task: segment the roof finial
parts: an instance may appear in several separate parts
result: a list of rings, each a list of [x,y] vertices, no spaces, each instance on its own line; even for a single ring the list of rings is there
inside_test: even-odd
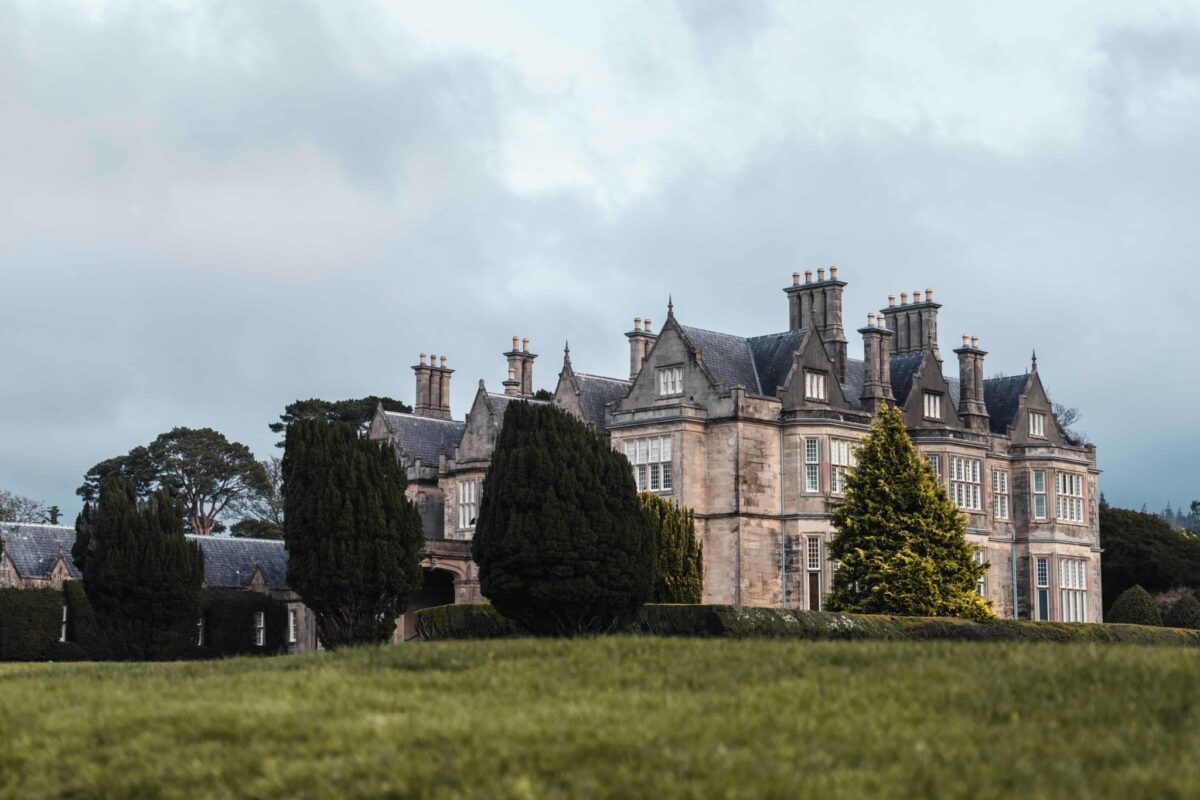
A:
[[[671,294],[669,294],[668,305],[668,316],[673,316],[673,298]]]
[[[1037,371],[1037,357],[1036,350],[1033,350],[1032,357],[1032,371]]]
[[[565,340],[564,353],[564,363],[570,363],[570,353],[569,340]]]

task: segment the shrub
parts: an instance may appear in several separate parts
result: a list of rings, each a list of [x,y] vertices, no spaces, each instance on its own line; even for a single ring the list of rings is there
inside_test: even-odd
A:
[[[696,537],[693,510],[679,506],[664,498],[649,492],[639,494],[640,505],[648,527],[653,537],[656,556],[656,571],[650,601],[656,603],[698,603],[702,602],[703,578],[703,556],[701,544]]]
[[[1143,625],[1162,626],[1163,622],[1160,611],[1147,591],[1138,584],[1124,591],[1115,601],[1106,617],[1106,622]]]
[[[427,640],[472,639],[486,639],[507,637],[515,635],[515,630],[511,622],[499,613],[489,603],[474,603],[437,606],[418,610],[415,615],[416,629],[421,638]]]
[[[1164,623],[1167,627],[1200,630],[1200,602],[1193,593],[1189,592],[1178,599],[1171,607],[1164,619]]]
[[[10,661],[33,661],[50,659],[59,638],[63,599],[61,593],[52,589],[27,589],[8,588],[0,590],[0,660]]]
[[[654,570],[653,539],[642,516],[629,462],[575,417],[553,406],[514,402],[508,406],[483,490],[472,550],[479,572],[481,590],[499,612],[525,630],[538,635],[569,635],[616,630],[630,623],[651,592]]]
[[[228,588],[212,588],[204,591],[201,604],[204,623],[204,646],[196,648],[198,657],[215,658],[243,655],[270,655],[286,652],[287,646],[286,637],[288,624],[287,605],[262,593]],[[264,646],[257,646],[255,639],[255,614],[264,613],[265,641]]]

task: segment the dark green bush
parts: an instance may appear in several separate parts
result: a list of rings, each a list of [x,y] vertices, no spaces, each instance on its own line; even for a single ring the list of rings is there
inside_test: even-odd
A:
[[[59,638],[63,600],[62,593],[52,589],[24,589],[8,588],[0,590],[0,660],[23,661],[47,660],[54,657],[54,650]]]
[[[257,592],[223,588],[213,588],[202,591],[201,603],[204,622],[204,645],[198,649],[200,658],[217,658],[241,655],[271,655],[287,652],[287,604]],[[260,647],[255,644],[255,615],[258,611],[265,613],[265,644]],[[193,645],[198,638],[194,633],[192,639]]]
[[[1124,591],[1113,604],[1106,616],[1106,621],[1113,623],[1159,626],[1163,624],[1161,613],[1148,592],[1138,584]]]
[[[1195,630],[1200,629],[1200,602],[1193,593],[1188,592],[1173,604],[1164,619],[1164,624],[1169,627]]]
[[[513,624],[487,603],[436,606],[418,610],[415,615],[416,630],[423,640],[486,639],[512,636],[516,633]]]

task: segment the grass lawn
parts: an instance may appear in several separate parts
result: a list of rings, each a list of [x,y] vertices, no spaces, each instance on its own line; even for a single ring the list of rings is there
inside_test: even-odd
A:
[[[293,657],[170,664],[0,664],[0,797],[515,797],[849,797],[1200,797],[1200,653],[1190,648],[1088,645],[691,640],[614,637],[579,641],[508,640],[410,645]]]

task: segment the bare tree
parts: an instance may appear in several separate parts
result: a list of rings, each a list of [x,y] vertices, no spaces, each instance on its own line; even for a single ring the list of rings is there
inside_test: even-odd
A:
[[[7,522],[30,523],[40,523],[45,519],[46,513],[41,502],[0,489],[0,521]]]

